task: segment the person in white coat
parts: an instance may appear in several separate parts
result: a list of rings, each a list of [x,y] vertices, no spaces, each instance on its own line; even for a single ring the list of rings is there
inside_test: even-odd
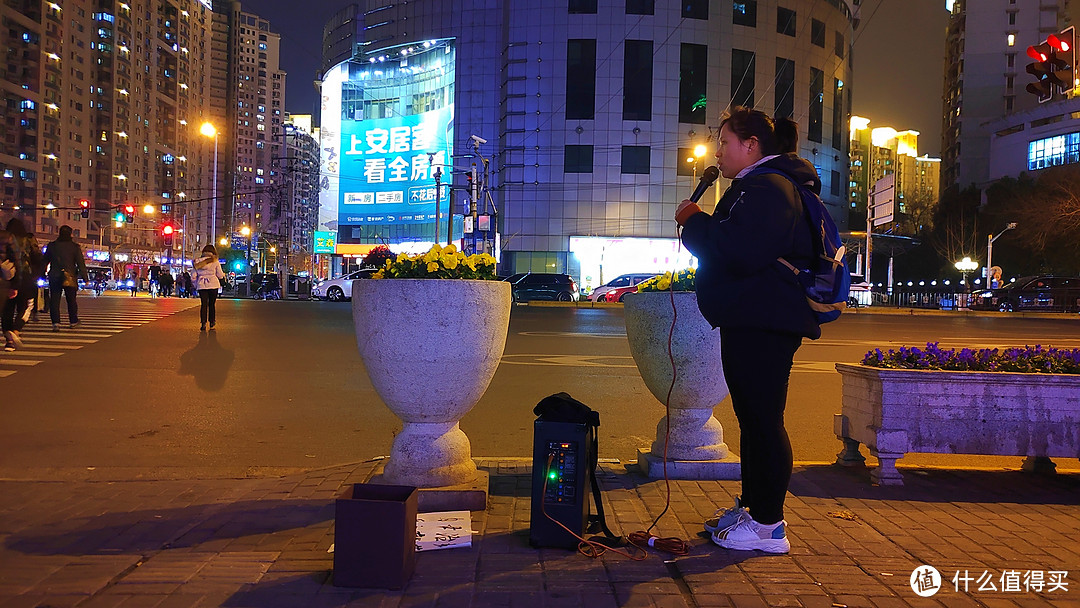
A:
[[[202,256],[193,262],[193,267],[195,278],[195,287],[199,294],[201,302],[200,313],[201,326],[200,331],[206,331],[209,320],[209,330],[214,330],[216,323],[216,301],[221,285],[221,281],[225,276],[219,262],[218,255],[214,246],[209,244],[202,249]]]

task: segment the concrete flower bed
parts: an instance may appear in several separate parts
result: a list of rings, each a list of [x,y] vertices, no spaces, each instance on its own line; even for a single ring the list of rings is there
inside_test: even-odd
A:
[[[1057,457],[1080,458],[1080,375],[1000,372],[963,372],[932,370],[887,369],[837,363],[836,368],[842,375],[842,412],[834,416],[834,432],[845,443],[836,463],[849,465],[862,463],[857,445],[864,443],[881,464],[872,472],[872,481],[886,485],[903,485],[902,477],[894,464],[908,452],[1019,456],[1048,458]]]

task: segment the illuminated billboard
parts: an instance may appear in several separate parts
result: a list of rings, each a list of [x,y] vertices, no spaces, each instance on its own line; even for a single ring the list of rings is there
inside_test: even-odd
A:
[[[331,254],[335,253],[336,242],[337,238],[336,232],[328,231],[314,231],[313,247],[312,252],[316,254]]]
[[[449,174],[448,167],[451,156],[453,105],[449,104],[437,109],[419,114],[364,120],[343,120],[341,126],[339,178],[339,225],[379,225],[433,223],[437,218],[434,170],[441,168],[443,176],[441,206],[447,206]]]

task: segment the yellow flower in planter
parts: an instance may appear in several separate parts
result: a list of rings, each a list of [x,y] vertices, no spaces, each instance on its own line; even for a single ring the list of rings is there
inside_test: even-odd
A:
[[[412,256],[402,253],[395,258],[387,260],[385,266],[373,275],[373,279],[395,278],[481,279],[492,280],[496,278],[495,273],[496,263],[494,257],[486,254],[476,254],[467,256],[460,252],[452,245],[444,247],[437,244],[425,253]]]

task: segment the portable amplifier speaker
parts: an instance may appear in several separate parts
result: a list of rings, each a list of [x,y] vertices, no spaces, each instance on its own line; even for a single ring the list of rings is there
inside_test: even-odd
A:
[[[552,520],[556,520],[578,535],[585,536],[590,510],[590,463],[595,461],[593,450],[595,428],[586,424],[544,421],[537,419],[534,428],[534,442],[530,542],[533,547],[550,547],[575,549],[580,541]]]

